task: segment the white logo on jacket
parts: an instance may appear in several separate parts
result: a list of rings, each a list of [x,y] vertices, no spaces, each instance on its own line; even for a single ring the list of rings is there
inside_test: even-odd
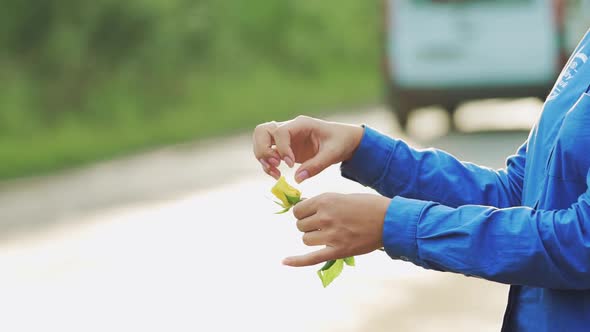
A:
[[[569,82],[578,72],[581,66],[588,62],[589,56],[581,51],[584,49],[582,48],[573,56],[566,68],[562,72],[557,81],[553,89],[547,99],[549,101],[556,99],[561,93],[569,84]]]

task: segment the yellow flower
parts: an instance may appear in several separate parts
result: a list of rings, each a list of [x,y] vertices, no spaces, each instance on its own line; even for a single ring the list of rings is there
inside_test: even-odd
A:
[[[271,189],[272,194],[280,200],[280,202],[274,202],[283,208],[284,210],[277,212],[279,214],[287,212],[296,204],[301,201],[301,192],[287,183],[284,177],[281,176],[275,185]],[[355,266],[355,257],[348,257],[346,258],[327,261],[321,269],[316,272],[321,281],[324,288],[328,286],[334,280],[340,275],[343,269],[344,265]]]
[[[288,184],[282,175],[280,178],[271,190],[272,194],[280,200],[280,202],[275,202],[286,210],[279,212],[281,213],[287,212],[290,208],[300,201],[301,201],[301,192]]]

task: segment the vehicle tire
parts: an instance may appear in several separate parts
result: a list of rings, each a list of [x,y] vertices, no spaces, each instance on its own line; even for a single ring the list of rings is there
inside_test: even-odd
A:
[[[399,91],[388,93],[388,103],[391,110],[396,114],[400,127],[404,131],[406,132],[410,113],[413,107],[409,99],[403,92],[398,90]]]
[[[452,133],[458,130],[455,119],[455,114],[459,106],[459,102],[451,102],[453,103],[448,103],[445,105],[443,107],[447,113],[449,117],[449,129]]]

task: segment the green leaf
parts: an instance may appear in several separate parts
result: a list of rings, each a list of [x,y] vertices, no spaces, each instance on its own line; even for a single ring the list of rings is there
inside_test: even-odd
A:
[[[326,287],[341,274],[344,264],[344,260],[342,259],[338,259],[328,268],[325,270],[321,269],[317,271],[317,273],[322,282],[323,287],[325,288]]]
[[[353,255],[352,257],[348,257],[343,259],[346,264],[346,265],[351,266],[355,266],[355,258]]]
[[[280,202],[276,201],[273,201],[273,202],[283,208],[287,208],[285,205]]]
[[[329,260],[331,261],[327,261],[321,269],[321,271],[325,271],[329,269],[336,261],[337,260]]]
[[[283,208],[284,209],[278,212],[275,212],[275,214],[283,214],[289,211],[290,209],[290,207],[287,207],[281,203],[277,201],[272,201],[276,204]]]
[[[286,207],[288,208],[283,208],[285,209],[278,212],[275,212],[275,214],[283,214],[289,211],[290,209],[290,207]]]
[[[290,196],[285,194],[285,196],[288,202],[292,205],[294,205],[301,201],[301,198],[296,196]]]

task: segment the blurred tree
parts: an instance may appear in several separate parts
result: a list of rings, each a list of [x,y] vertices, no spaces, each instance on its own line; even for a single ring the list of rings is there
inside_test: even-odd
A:
[[[377,4],[355,0],[252,0],[248,1],[220,0],[3,0],[0,18],[0,137],[26,136],[33,132],[58,130],[73,123],[92,128],[107,128],[128,123],[136,126],[173,110],[203,114],[209,110],[199,104],[203,100],[222,99],[228,95],[222,88],[214,86],[216,81],[233,82],[258,72],[270,73],[269,77],[292,77],[314,79],[326,72],[333,73],[358,68],[361,62],[371,69],[377,59],[375,19]]]

